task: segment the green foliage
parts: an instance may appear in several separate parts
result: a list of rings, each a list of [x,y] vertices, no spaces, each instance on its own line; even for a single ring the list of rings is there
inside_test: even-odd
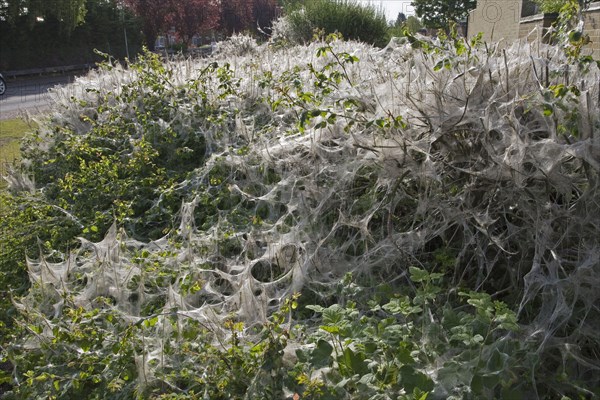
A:
[[[578,68],[588,69],[590,64],[594,63],[600,67],[600,61],[589,55],[583,55],[583,48],[591,42],[589,35],[583,31],[583,24],[580,24],[581,10],[582,4],[576,0],[568,0],[560,7],[556,30],[553,34],[555,39],[567,56],[570,62],[577,64]]]
[[[414,16],[409,16],[406,21],[403,25],[403,27],[413,34],[417,32],[423,28],[423,26],[418,18]]]
[[[317,67],[310,62],[307,67],[313,79],[313,85],[314,93],[299,85],[288,86],[285,90],[283,99],[278,100],[272,107],[279,107],[283,105],[300,109],[298,128],[300,132],[305,132],[305,128],[322,129],[334,126],[338,123],[344,123],[343,131],[348,132],[356,126],[363,126],[369,129],[373,128],[386,129],[400,129],[408,127],[401,116],[395,116],[389,112],[385,115],[374,119],[367,116],[374,106],[353,96],[343,97],[336,100],[334,107],[321,107],[323,100],[340,90],[341,83],[355,86],[348,70],[350,66],[358,62],[359,58],[347,52],[336,52],[331,44],[340,38],[340,34],[328,34],[322,46],[317,49],[316,56],[323,59],[324,65]],[[288,78],[298,79],[293,76]]]
[[[514,335],[519,329],[515,314],[502,302],[494,301],[485,293],[461,292],[458,299],[442,292],[443,274],[429,272],[411,266],[410,273],[412,282],[416,284],[416,291],[369,299],[355,289],[352,277],[347,275],[340,290],[353,292],[352,298],[363,301],[350,301],[344,306],[337,304],[326,307],[313,305],[306,308],[316,312],[320,319],[319,330],[311,334],[307,340],[315,345],[298,351],[298,363],[294,369],[298,392],[311,398],[334,398],[371,399],[383,396],[406,399],[423,399],[430,393],[435,398],[463,398],[468,394],[477,398],[501,397],[508,393],[518,396],[520,383],[515,379],[524,368],[522,346]],[[466,298],[470,308],[460,307],[460,298]],[[438,378],[434,381],[426,372],[435,369]],[[320,389],[318,395],[313,392],[317,381]],[[319,376],[318,371],[325,367],[329,371]]]
[[[35,259],[52,248],[64,251],[74,244],[73,239],[75,235],[81,232],[79,226],[60,209],[42,200],[26,194],[12,194],[2,191],[0,195],[0,256],[0,293],[3,311],[0,315],[0,320],[8,326],[12,325],[12,320],[15,316],[15,311],[11,301],[11,296],[23,295],[29,286],[26,273],[25,256]]]
[[[204,75],[184,87],[176,87],[169,81],[170,73],[156,55],[148,53],[129,67],[136,77],[116,91],[103,92],[99,104],[88,104],[85,100],[73,97],[70,103],[85,109],[74,124],[64,124],[59,121],[47,121],[23,142],[23,157],[30,161],[22,173],[31,176],[44,191],[0,193],[0,254],[1,314],[2,330],[12,327],[15,313],[10,297],[25,294],[28,287],[25,263],[25,256],[36,259],[51,249],[66,251],[77,246],[76,236],[82,235],[90,239],[99,238],[114,221],[119,221],[139,238],[161,237],[171,228],[174,214],[179,211],[183,197],[176,187],[195,168],[203,163],[207,152],[202,126],[207,123],[217,126],[225,121],[220,111],[212,107],[202,82]],[[219,83],[219,92],[214,94],[218,100],[236,89],[228,65],[219,68],[216,64],[206,69],[202,74],[214,74]],[[177,103],[184,95],[199,99],[193,111],[193,120],[174,120]],[[206,215],[215,216],[216,205],[210,197],[204,197]],[[113,68],[109,63],[101,67],[109,70]],[[45,143],[53,143],[48,149]]]
[[[13,70],[59,66],[89,64],[103,61],[93,50],[98,49],[120,59],[127,57],[133,58],[141,49],[140,23],[129,11],[122,8],[118,0],[61,0],[47,2],[41,1],[27,2],[28,13],[20,12],[18,7],[14,7],[8,12],[11,16],[6,19],[0,18],[0,70]],[[0,7],[0,14],[9,8]],[[44,17],[43,21],[36,20],[36,17]]]
[[[363,41],[381,47],[387,45],[387,23],[384,15],[372,7],[363,5],[353,0],[317,0],[304,3],[302,8],[298,9],[298,5],[288,8],[287,17],[296,36],[307,42],[312,39],[314,30],[322,30],[326,34],[338,32],[346,39]]]
[[[519,330],[515,314],[499,301],[494,301],[485,293],[461,292],[459,297],[449,301],[439,285],[443,275],[411,267],[411,280],[417,285],[414,293],[396,294],[368,300],[360,307],[353,300],[344,305],[334,304],[328,307],[310,305],[305,308],[316,313],[319,330],[296,327],[290,329],[293,315],[298,312],[298,294],[288,299],[255,336],[246,336],[244,323],[226,318],[222,327],[227,334],[223,337],[209,326],[187,318],[185,312],[172,311],[164,314],[151,314],[134,324],[124,324],[121,314],[112,308],[111,298],[96,298],[96,308],[89,310],[73,305],[73,300],[66,297],[61,321],[54,321],[34,310],[25,310],[24,319],[13,333],[36,337],[43,345],[33,353],[24,346],[11,346],[9,357],[23,369],[23,381],[8,398],[72,398],[79,396],[101,399],[139,398],[165,398],[179,391],[185,399],[202,394],[212,399],[243,398],[280,398],[286,390],[298,393],[302,398],[323,399],[370,399],[393,394],[403,399],[424,399],[428,394],[461,396],[467,393],[485,397],[518,394],[521,383],[516,378],[522,369],[522,347],[511,333]],[[303,331],[309,331],[292,364],[286,360],[284,350],[289,339],[298,340]],[[139,357],[156,345],[163,347],[177,364],[162,363],[160,359]],[[358,289],[349,274],[340,285],[340,290],[360,300],[366,294]],[[152,376],[144,377],[146,364],[157,366]],[[470,308],[458,311],[460,298],[466,298]],[[433,381],[425,371],[437,368],[438,380]],[[37,364],[37,358],[45,360],[44,365]]]
[[[12,346],[8,356],[23,369],[23,382],[6,398],[72,398],[81,397],[99,399],[193,399],[201,395],[211,399],[224,399],[241,398],[245,395],[251,398],[281,398],[284,384],[288,380],[282,354],[290,334],[284,323],[297,305],[295,297],[287,301],[256,336],[252,341],[244,335],[245,329],[244,323],[228,318],[217,331],[209,325],[193,321],[175,310],[167,314],[152,314],[134,324],[126,323],[118,312],[111,310],[111,298],[97,299],[98,308],[88,311],[72,304],[72,299],[66,299],[63,311],[65,317],[58,323],[48,320],[46,316],[28,311],[24,314],[25,319],[17,332],[35,337],[43,344],[34,354],[24,347]],[[146,358],[140,354],[157,345],[165,349],[174,363],[165,363],[159,358]],[[150,366],[154,367],[152,376],[144,376]],[[47,360],[46,366],[37,364],[38,359]],[[153,340],[157,335],[161,338],[158,344]],[[50,327],[50,338],[45,332]]]
[[[14,24],[20,19],[25,19],[30,26],[36,23],[36,18],[54,18],[59,21],[61,30],[65,31],[70,33],[73,29],[83,22],[86,14],[86,0],[57,0],[51,3],[31,1],[24,4],[18,0],[7,0],[3,5],[0,14],[2,20]]]
[[[416,13],[425,27],[445,30],[449,30],[451,23],[456,23],[464,19],[468,16],[468,12],[476,7],[476,0],[413,0],[412,3]]]
[[[581,70],[589,70],[594,63],[600,68],[600,62],[589,55],[584,55],[583,48],[591,42],[589,36],[582,31],[583,27],[579,24],[580,6],[578,0],[571,0],[564,2],[544,2],[542,7],[551,7],[552,11],[546,10],[545,12],[555,12],[560,11],[557,23],[557,29],[553,34],[558,46],[562,48],[570,63]],[[580,101],[582,93],[577,86],[569,82],[552,84],[547,79],[541,91],[543,99],[543,114],[553,118],[559,133],[568,137],[578,137],[580,133]],[[556,113],[560,111],[564,115],[560,118],[556,118]],[[558,71],[553,74],[558,75]]]
[[[46,200],[72,214],[82,226],[96,226],[104,233],[114,220],[124,223],[138,238],[157,237],[163,235],[172,222],[171,216],[179,209],[182,197],[172,188],[186,177],[187,173],[203,163],[206,152],[205,140],[201,129],[202,121],[217,121],[221,114],[209,106],[206,94],[199,81],[183,87],[177,87],[170,82],[171,72],[165,69],[157,55],[148,53],[129,67],[136,75],[136,79],[120,88],[119,93],[109,92],[102,94],[101,103],[89,105],[83,100],[73,98],[72,102],[79,102],[88,109],[80,117],[83,127],[78,130],[70,125],[52,124],[27,140],[23,156],[32,160],[31,172],[38,184],[44,186]],[[179,100],[186,96],[196,96],[200,101],[192,117],[200,123],[174,119]],[[212,66],[204,71],[205,75],[215,72],[222,83],[223,95],[231,91],[227,67]],[[41,152],[34,144],[49,135],[54,144],[48,151]],[[152,201],[155,197],[160,199],[157,203]],[[158,192],[167,194],[159,197]]]
[[[564,0],[534,0],[534,1],[539,7],[541,12],[544,13],[558,13],[561,9],[565,2]]]
[[[18,316],[18,312],[13,303],[14,299],[26,294],[30,286],[25,263],[25,255],[34,259],[40,256],[42,252],[49,253],[51,249],[66,251],[73,245],[73,237],[80,232],[80,228],[59,209],[27,193],[19,194],[11,194],[1,189],[0,194],[0,349],[0,364],[4,367],[9,365],[5,349],[8,344],[17,340],[21,331],[14,322]],[[0,393],[13,381],[10,377],[10,369],[1,368],[0,373]],[[48,261],[55,261],[51,255]]]

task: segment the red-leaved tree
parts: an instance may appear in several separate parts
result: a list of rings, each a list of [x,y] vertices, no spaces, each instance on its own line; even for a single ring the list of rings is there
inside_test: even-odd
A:
[[[220,28],[227,34],[238,33],[246,30],[251,29],[253,20],[253,0],[221,0],[221,8],[220,12],[221,18],[221,23]]]
[[[272,22],[279,14],[278,0],[123,0],[125,6],[129,8],[142,20],[144,34],[146,38],[148,47],[153,50],[157,36],[173,28],[184,42],[189,43],[194,34],[203,33],[212,30],[219,30],[227,34],[249,30],[254,31],[258,28],[268,32]]]
[[[218,29],[220,16],[220,5],[218,0],[169,0],[169,12],[166,17],[166,21],[170,27],[174,27],[184,42],[188,44],[195,34],[206,32],[211,30]]]
[[[221,23],[220,28],[227,34],[238,33],[248,30],[254,31],[258,28],[264,31],[268,31],[271,25],[273,20],[277,17],[279,8],[276,0],[221,0]]]
[[[219,15],[220,5],[219,0],[123,0],[125,6],[131,9],[142,21],[143,30],[149,49],[153,50],[157,36],[173,27],[181,38],[188,44],[194,34],[203,32],[219,28]]]
[[[142,20],[142,29],[147,42],[146,45],[151,51],[154,50],[154,45],[158,35],[165,30],[166,22],[165,16],[166,16],[168,6],[164,3],[168,2],[161,0],[123,0],[123,4],[130,9]]]

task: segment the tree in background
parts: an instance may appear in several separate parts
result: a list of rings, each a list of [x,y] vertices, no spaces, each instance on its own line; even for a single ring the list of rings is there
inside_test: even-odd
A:
[[[122,7],[122,0],[66,0],[50,1],[0,0],[0,71],[70,65],[89,64],[102,60],[93,49],[110,54],[116,58],[124,58],[129,50],[132,55],[139,51],[141,41],[139,19],[135,18],[130,11]]]
[[[418,18],[411,16],[407,17],[404,13],[400,12],[397,17],[395,21],[390,25],[389,30],[389,37],[400,37],[404,36],[406,30],[407,31],[412,34],[416,33],[423,27]]]
[[[154,45],[158,36],[164,29],[166,25],[166,21],[165,19],[167,6],[166,1],[156,0],[124,0],[124,5],[133,11],[133,13],[139,17],[142,22],[142,28],[146,41],[146,45],[151,51],[154,50]]]
[[[263,30],[271,25],[271,21],[278,15],[278,5],[277,0],[124,0],[125,5],[132,10],[143,21],[144,31],[149,49],[153,50],[154,43],[158,35],[173,27],[185,42],[189,41],[194,34],[205,32],[209,30],[220,30],[228,34],[250,30],[255,30],[258,26]]]
[[[245,31],[251,27],[251,20],[253,13],[253,2],[246,0],[221,0],[220,14],[221,16],[221,29],[228,35]]]
[[[403,25],[406,21],[407,19],[406,15],[402,12],[399,12],[395,22],[395,24],[394,26],[398,27]]]
[[[279,6],[277,0],[220,0],[220,24],[219,29],[228,35],[245,31],[256,31],[257,29],[263,31],[269,31],[272,22],[278,15]]]
[[[29,0],[5,0],[0,3],[0,21],[5,21],[12,25],[26,23],[30,29],[40,20],[48,18],[52,18],[59,22],[58,26],[61,34],[69,34],[79,25],[83,22],[86,14],[86,0],[55,0],[51,1]]]
[[[174,27],[185,44],[189,44],[193,36],[198,33],[207,31],[218,28],[219,24],[219,4],[212,0],[171,0],[167,2],[161,2],[168,4],[168,11],[165,17],[165,22],[167,27]]]
[[[281,9],[277,1],[278,0],[253,0],[253,9],[254,21],[255,27],[266,33],[270,33],[272,23],[281,13]]]
[[[457,22],[466,18],[469,11],[476,7],[476,0],[413,0],[412,4],[418,17],[420,17],[424,27],[448,30],[452,22]]]
[[[147,46],[150,50],[154,50],[154,45],[159,34],[163,33],[172,27],[176,29],[184,43],[188,44],[194,34],[211,29],[217,28],[219,23],[219,3],[213,0],[124,0],[125,6],[129,8],[141,19],[143,26],[143,30]]]
[[[404,26],[409,32],[413,34],[417,32],[423,28],[423,26],[418,18],[414,16],[409,16],[404,24]]]
[[[565,4],[567,2],[564,0],[530,0],[537,4],[540,12],[545,13],[558,13]],[[591,3],[597,2],[600,0],[578,0],[579,7],[584,10]]]

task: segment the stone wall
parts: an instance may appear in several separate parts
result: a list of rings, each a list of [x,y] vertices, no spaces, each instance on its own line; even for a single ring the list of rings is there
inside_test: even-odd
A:
[[[527,40],[528,42],[532,42],[536,40],[546,43],[550,43],[551,37],[549,28],[551,28],[558,16],[557,14],[538,14],[520,19],[518,38]]]

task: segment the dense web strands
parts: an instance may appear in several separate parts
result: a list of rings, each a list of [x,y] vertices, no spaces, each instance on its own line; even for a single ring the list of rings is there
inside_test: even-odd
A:
[[[125,232],[114,225],[99,244],[85,241],[62,262],[27,260],[33,288],[18,306],[23,310],[36,310],[45,322],[44,333],[26,344],[36,347],[43,338],[51,338],[65,301],[87,309],[99,306],[97,298],[109,298],[107,305],[132,324],[157,317],[143,339],[144,345],[136,361],[140,383],[151,381],[154,369],[179,363],[167,350],[170,330],[182,330],[195,320],[217,332],[232,315],[245,322],[250,335],[291,293],[311,290],[323,296],[332,295],[335,284],[348,272],[380,282],[405,282],[408,266],[433,261],[436,249],[445,248],[456,260],[448,273],[454,285],[500,294],[519,287],[523,298],[515,299],[527,337],[539,341],[540,349],[558,345],[557,338],[599,346],[600,224],[599,184],[600,158],[600,73],[595,65],[584,70],[568,63],[556,48],[518,43],[504,52],[474,48],[460,55],[434,41],[439,51],[423,52],[395,38],[383,51],[355,42],[332,42],[331,51],[316,57],[324,42],[279,50],[242,38],[233,39],[211,58],[167,63],[168,82],[175,88],[197,82],[206,98],[187,96],[165,100],[173,105],[164,114],[163,126],[190,126],[206,138],[206,160],[176,188],[186,193],[176,233],[146,244],[128,238]],[[89,128],[79,116],[94,113],[100,101],[113,102],[123,84],[137,79],[135,71],[116,69],[94,73],[55,93],[57,116],[83,135]],[[584,373],[599,373],[598,359],[574,346],[559,345],[559,353],[575,355]],[[212,125],[197,115],[202,106],[220,110],[221,119]],[[577,91],[561,97],[551,94],[560,85],[577,87]],[[134,104],[114,104],[124,115],[134,112]],[[344,63],[341,53],[357,57],[358,61]],[[198,74],[216,62],[210,77]],[[205,215],[211,203],[215,213]]]

